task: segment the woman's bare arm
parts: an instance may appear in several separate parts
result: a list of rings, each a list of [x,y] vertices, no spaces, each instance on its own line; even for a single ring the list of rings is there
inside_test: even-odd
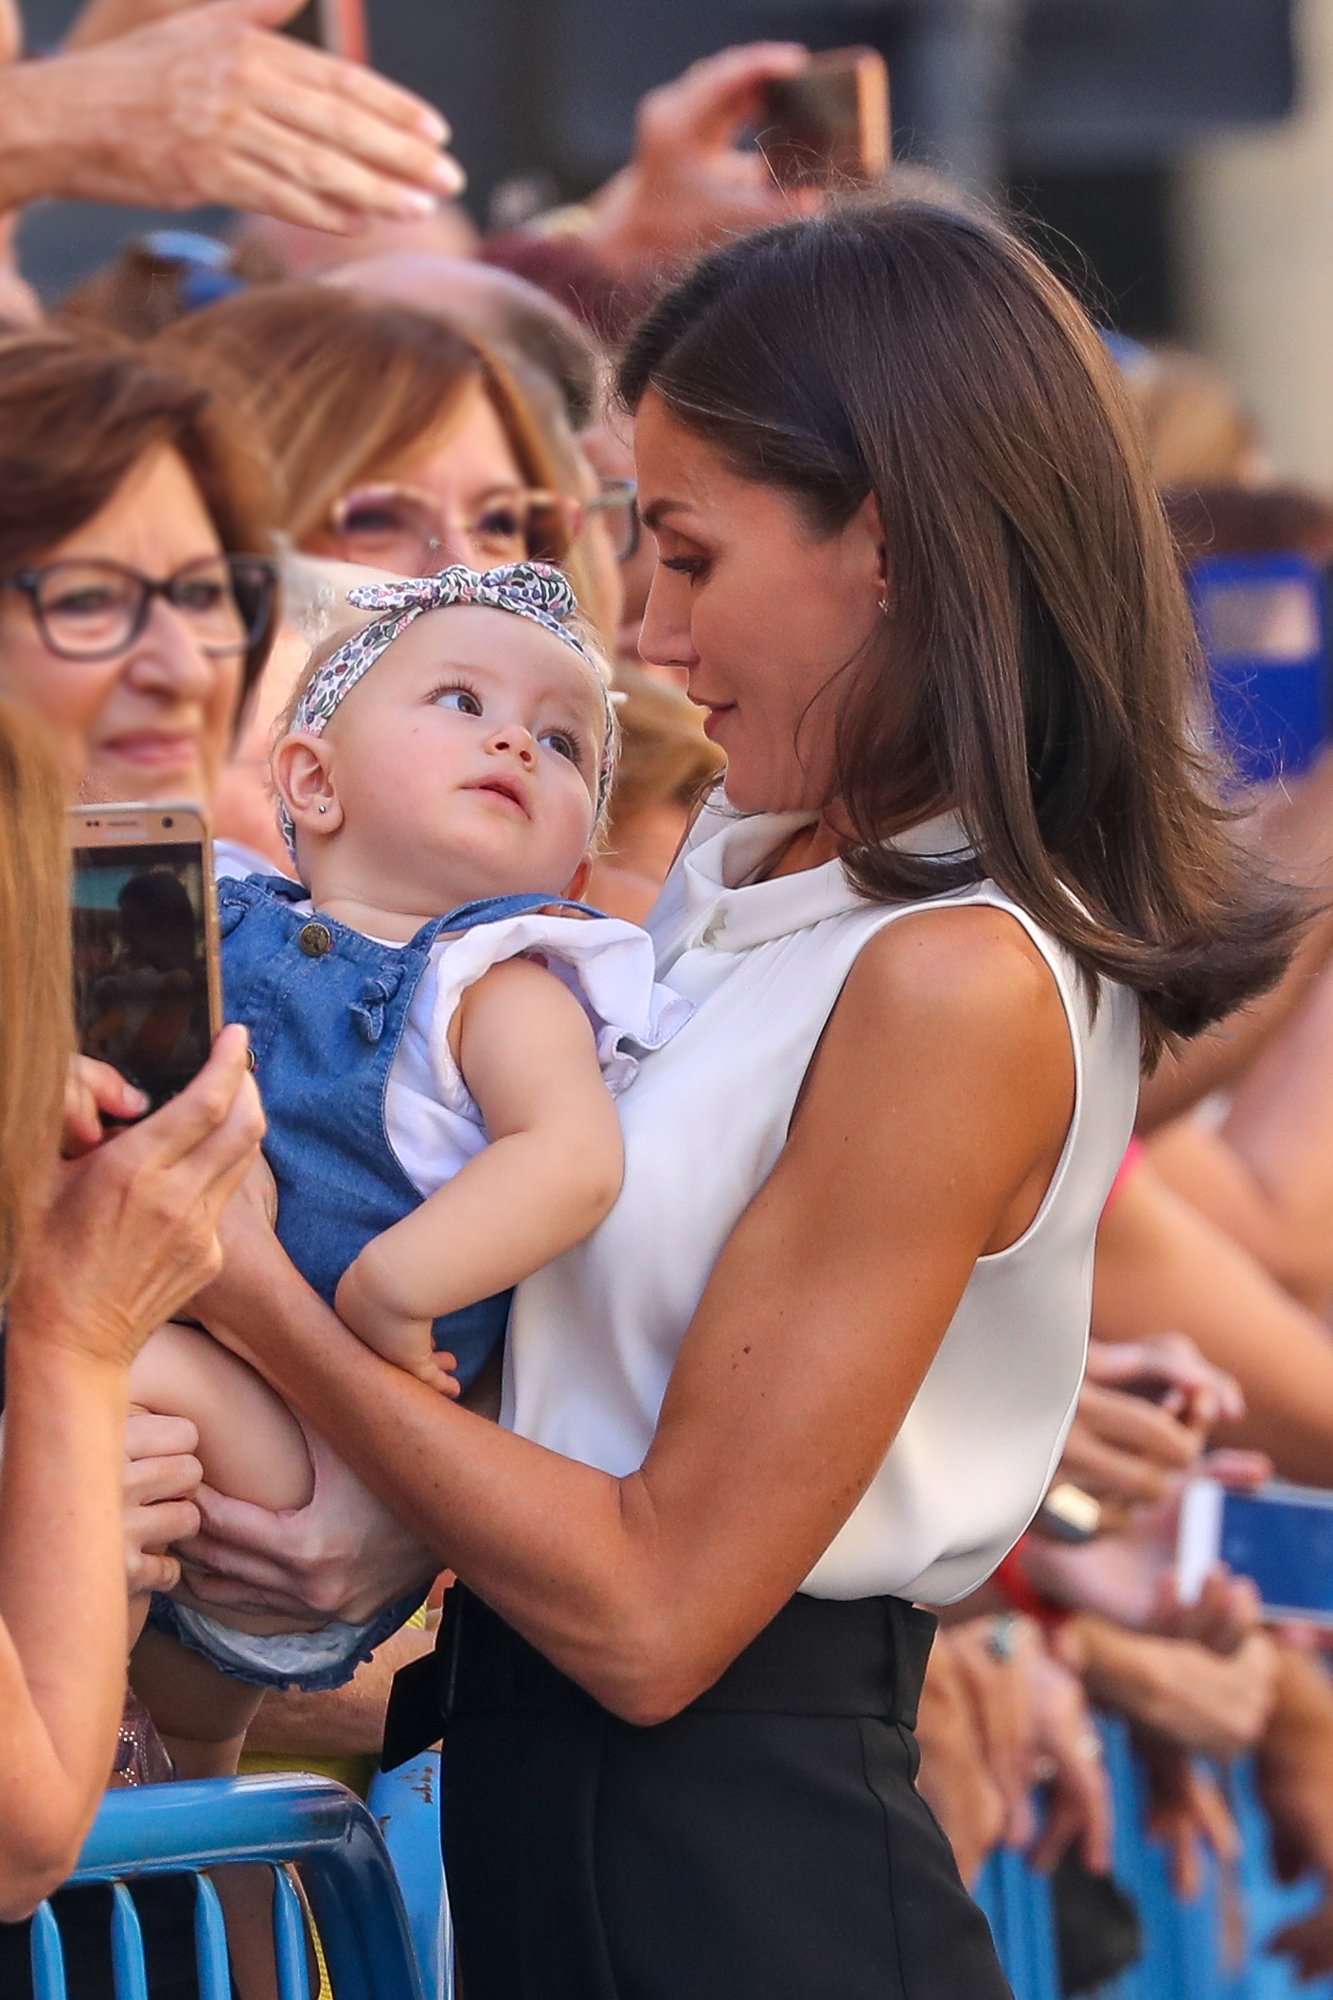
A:
[[[711,1683],[797,1587],[869,1486],[930,1364],[979,1256],[1014,1241],[1034,1215],[1060,1155],[1073,1105],[1073,1060],[1063,1011],[1050,971],[1013,921],[995,912],[942,910],[892,926],[863,951],[821,1042],[786,1151],[726,1245],[686,1337],[648,1455],[640,1471],[618,1480],[489,1425],[387,1367],[336,1326],[282,1259],[252,1242],[204,1303],[208,1319],[249,1343],[274,1381],[439,1554],[549,1657],[615,1711],[644,1723],[675,1712]],[[221,1553],[205,1532],[205,1559]]]
[[[0,1916],[10,1922],[25,1916],[74,1864],[109,1774],[110,1752],[124,1693],[128,1610],[121,1517],[115,1500],[121,1486],[129,1368],[60,1345],[49,1327],[28,1339],[12,1315],[6,1350],[6,1443],[0,1475],[0,1717]]]
[[[1247,1411],[1240,1421],[1219,1426],[1216,1441],[1246,1445],[1267,1452],[1281,1476],[1300,1482],[1333,1486],[1333,1337],[1319,1320],[1289,1297],[1251,1255],[1162,1181],[1148,1159],[1131,1174],[1102,1221],[1097,1250],[1092,1332],[1105,1341],[1135,1341],[1168,1328],[1188,1334],[1208,1359],[1236,1379],[1244,1396]]]
[[[1250,1252],[1280,1283],[1313,1312],[1323,1313],[1333,1295],[1333,1104],[1333,967],[1325,967],[1313,981],[1300,1005],[1262,1047],[1235,1084],[1226,1118],[1216,1132],[1189,1118],[1174,1121],[1154,1134],[1149,1145],[1158,1173]]]

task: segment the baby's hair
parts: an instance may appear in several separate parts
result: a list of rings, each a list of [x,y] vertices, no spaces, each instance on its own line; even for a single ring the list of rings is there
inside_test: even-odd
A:
[[[297,728],[297,718],[306,695],[318,675],[351,635],[343,628],[326,636],[315,646],[275,724],[272,737],[272,750]],[[586,656],[588,672],[599,677],[608,689],[613,685],[612,668],[596,628],[580,613],[564,621]],[[604,848],[613,785],[608,787],[595,821],[589,845],[589,853],[596,857]],[[609,740],[605,750],[614,773],[620,754],[621,734],[613,697],[606,707],[606,724]],[[372,624],[380,614],[372,614],[364,623]]]

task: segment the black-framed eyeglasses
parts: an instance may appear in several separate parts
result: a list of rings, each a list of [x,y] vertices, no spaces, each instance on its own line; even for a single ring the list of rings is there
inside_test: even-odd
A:
[[[634,479],[606,477],[600,481],[600,491],[598,495],[581,503],[583,514],[600,513],[604,515],[620,563],[627,563],[635,554],[640,546],[642,526],[637,504],[637,483]]]
[[[66,559],[0,578],[0,588],[15,589],[28,599],[41,637],[51,652],[63,658],[90,661],[111,658],[135,643],[145,629],[154,598],[162,597],[187,624],[204,654],[218,658],[245,652],[263,636],[273,618],[277,585],[277,565],[266,556],[234,555],[202,557],[164,578],[152,578],[135,569],[108,559]]]

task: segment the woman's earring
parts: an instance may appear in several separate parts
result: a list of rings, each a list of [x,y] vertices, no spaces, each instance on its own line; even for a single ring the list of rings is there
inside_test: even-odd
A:
[[[318,813],[322,815],[326,813],[328,809],[327,804],[321,803],[317,807]]]
[[[889,605],[886,593],[877,600],[878,608],[881,614],[887,614],[889,610]]]

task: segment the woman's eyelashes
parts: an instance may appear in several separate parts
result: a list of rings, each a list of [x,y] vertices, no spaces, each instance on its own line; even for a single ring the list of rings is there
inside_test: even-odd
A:
[[[532,731],[535,741],[580,768],[585,760],[586,744],[580,732],[570,727],[561,726]],[[484,718],[485,706],[481,696],[474,687],[462,682],[454,682],[436,689],[430,697],[431,703],[479,719]]]

